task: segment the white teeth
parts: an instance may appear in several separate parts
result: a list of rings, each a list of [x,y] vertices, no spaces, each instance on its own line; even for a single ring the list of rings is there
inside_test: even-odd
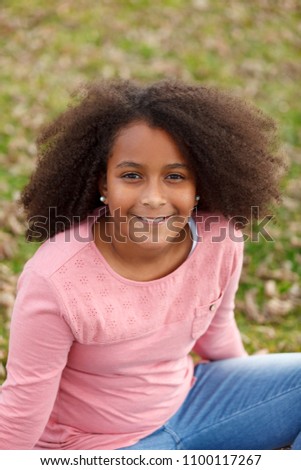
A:
[[[165,218],[166,217],[151,218],[151,219],[149,218],[141,217],[142,220],[150,223],[158,223],[164,220]]]

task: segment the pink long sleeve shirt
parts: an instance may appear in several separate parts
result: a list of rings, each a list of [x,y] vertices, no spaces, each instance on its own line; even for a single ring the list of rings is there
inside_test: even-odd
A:
[[[202,214],[196,219],[199,238],[196,248],[181,266],[165,277],[147,282],[138,282],[124,278],[113,271],[93,242],[92,226],[97,213],[93,217],[45,242],[25,266],[18,283],[18,291],[12,317],[7,377],[0,394],[0,449],[113,449],[131,445],[163,425],[180,407],[193,384],[193,362],[190,353],[193,349],[204,359],[217,360],[246,354],[234,318],[234,299],[242,267],[243,245],[237,233],[225,218],[207,224],[209,214]]]

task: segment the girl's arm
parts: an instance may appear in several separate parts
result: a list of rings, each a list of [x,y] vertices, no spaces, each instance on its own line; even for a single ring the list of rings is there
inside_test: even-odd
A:
[[[204,359],[212,360],[216,360],[242,356],[246,356],[247,352],[245,351],[237,325],[234,317],[235,295],[238,288],[242,268],[243,256],[243,243],[240,242],[235,244],[234,270],[225,290],[222,301],[208,329],[205,333],[196,343],[192,350]]]
[[[73,336],[70,329],[60,314],[60,307],[49,282],[30,270],[25,268],[19,280],[17,296],[12,316],[8,362],[7,367],[7,379],[2,388],[0,395],[0,449],[29,449],[33,448],[43,432],[53,407],[56,397],[62,371],[66,365],[68,353],[73,341]]]

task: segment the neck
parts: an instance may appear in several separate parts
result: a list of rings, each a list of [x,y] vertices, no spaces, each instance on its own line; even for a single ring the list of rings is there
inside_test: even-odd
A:
[[[164,276],[173,271],[183,263],[188,256],[192,245],[192,241],[190,235],[190,230],[187,224],[183,230],[183,235],[182,240],[176,243],[170,243],[162,245],[153,243],[153,244],[146,245],[129,240],[123,243],[110,236],[105,234],[104,227],[104,221],[100,220],[94,227],[94,237],[96,245],[108,263],[116,272],[129,279],[146,281],[156,279]]]

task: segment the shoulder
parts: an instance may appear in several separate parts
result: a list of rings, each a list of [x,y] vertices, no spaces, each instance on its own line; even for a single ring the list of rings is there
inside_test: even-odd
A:
[[[194,218],[196,222],[197,230],[198,242],[206,248],[207,257],[215,263],[221,264],[224,266],[228,264],[229,272],[233,272],[237,265],[241,265],[243,256],[244,246],[244,236],[241,230],[237,229],[236,225],[233,219],[229,219],[219,213],[203,212],[199,211],[195,214]]]
[[[203,212],[199,211],[193,216],[197,226],[197,231],[199,240],[216,245],[226,245],[238,248],[238,244],[240,248],[243,248],[244,236],[240,229],[238,229],[232,218],[227,218],[223,215],[219,213]]]
[[[80,255],[91,243],[93,241],[92,226],[97,217],[93,214],[80,223],[72,226],[69,229],[59,233],[42,244],[31,258],[27,262],[24,267],[24,270],[30,270],[34,271],[44,278],[49,278],[57,271],[61,269],[73,259]]]
[[[232,237],[233,233],[237,238],[241,237],[242,233],[237,227],[235,223],[232,218],[227,218],[222,214],[218,212],[212,212],[198,211],[194,216],[197,226],[204,236],[210,236],[215,239],[217,236]]]

